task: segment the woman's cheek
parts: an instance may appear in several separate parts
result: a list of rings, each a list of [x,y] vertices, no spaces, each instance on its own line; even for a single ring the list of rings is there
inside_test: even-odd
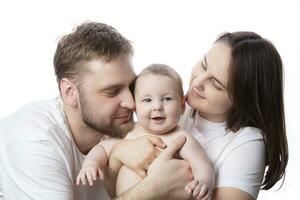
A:
[[[221,95],[215,92],[210,92],[212,93],[207,94],[207,99],[209,103],[211,109],[213,110],[214,114],[223,114],[228,112],[232,105],[230,101],[225,95]]]

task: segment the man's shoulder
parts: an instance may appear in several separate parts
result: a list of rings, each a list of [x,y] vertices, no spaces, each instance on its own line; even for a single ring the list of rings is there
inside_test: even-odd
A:
[[[35,102],[24,106],[15,112],[0,121],[0,137],[3,142],[7,143],[22,138],[28,138],[36,139],[34,138],[43,139],[49,139],[49,135],[51,138],[51,134],[56,134],[60,132],[67,131],[64,123],[64,119],[59,109],[59,105],[57,99],[53,99],[51,100],[47,100]]]

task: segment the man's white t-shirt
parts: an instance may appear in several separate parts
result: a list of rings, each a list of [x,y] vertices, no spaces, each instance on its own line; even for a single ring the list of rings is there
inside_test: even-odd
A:
[[[17,199],[24,200],[29,199],[40,200],[91,200],[95,199],[102,200],[110,199],[107,195],[102,184],[98,181],[94,186],[76,186],[75,181],[82,164],[85,156],[81,154],[76,145],[69,130],[63,110],[61,101],[59,98],[47,101],[42,101],[25,106],[16,112],[0,121],[0,200],[5,199],[10,200]]]
[[[202,145],[211,161],[216,174],[216,183],[215,187],[231,187],[239,189],[248,193],[256,199],[262,183],[265,167],[265,146],[262,134],[260,130],[256,128],[250,127],[241,128],[238,132],[235,133],[226,129],[226,122],[220,123],[214,123],[203,118],[197,114],[194,118],[190,116],[192,108],[188,106],[179,124],[182,128],[188,132]]]

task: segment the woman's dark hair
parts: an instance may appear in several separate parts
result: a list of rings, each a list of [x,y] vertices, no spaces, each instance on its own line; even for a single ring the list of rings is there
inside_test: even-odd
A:
[[[233,131],[237,131],[242,127],[250,126],[258,128],[262,131],[266,148],[266,154],[267,168],[262,186],[262,189],[270,189],[276,182],[285,177],[285,171],[288,161],[288,148],[285,123],[283,93],[283,66],[281,58],[275,47],[271,42],[252,32],[235,32],[222,34],[215,42],[223,42],[231,47],[231,60],[229,70],[229,76],[228,91],[233,103],[233,106],[227,119],[227,128]]]

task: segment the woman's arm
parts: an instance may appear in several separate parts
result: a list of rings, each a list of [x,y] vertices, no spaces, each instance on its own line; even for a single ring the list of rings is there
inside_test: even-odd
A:
[[[245,129],[229,144],[231,148],[227,148],[219,159],[221,164],[214,166],[218,172],[218,178],[216,184],[216,189],[214,193],[215,199],[220,200],[226,200],[232,197],[238,199],[246,200],[251,199],[256,199],[258,195],[262,182],[264,174],[265,166],[265,146],[262,137],[257,136],[255,129]]]
[[[179,134],[182,134],[186,136],[186,142],[182,149],[179,152],[179,156],[185,160],[190,164],[194,178],[203,182],[204,182],[210,191],[211,192],[213,191],[215,183],[215,174],[210,161],[205,151],[202,147],[201,144],[190,135],[184,131],[180,130]]]
[[[221,188],[216,188],[213,192],[212,200],[255,200],[252,196],[248,194],[248,193],[238,189],[229,187],[219,187]]]

